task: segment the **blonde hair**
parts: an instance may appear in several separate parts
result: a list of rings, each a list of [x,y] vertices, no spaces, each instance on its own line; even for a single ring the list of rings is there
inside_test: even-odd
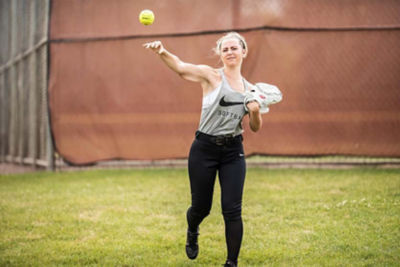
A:
[[[239,42],[239,43],[245,51],[246,51],[244,56],[247,56],[248,50],[247,44],[243,36],[236,32],[229,32],[217,40],[216,45],[217,46],[213,49],[216,55],[217,54],[219,57],[221,54],[221,50],[222,42],[227,39],[236,38]]]

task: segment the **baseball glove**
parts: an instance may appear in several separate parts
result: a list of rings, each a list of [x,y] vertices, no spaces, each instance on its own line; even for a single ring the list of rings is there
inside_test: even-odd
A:
[[[260,106],[260,114],[264,114],[269,112],[269,106],[273,104],[275,104],[281,101],[282,99],[282,94],[280,90],[276,86],[265,83],[256,83],[255,86],[251,90],[246,92],[244,103],[245,108],[248,113],[247,104],[248,103],[254,101],[258,102]]]

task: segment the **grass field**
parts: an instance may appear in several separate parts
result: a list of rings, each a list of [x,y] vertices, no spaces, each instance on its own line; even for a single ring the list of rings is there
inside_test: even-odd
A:
[[[226,257],[223,221],[220,210],[219,187],[216,182],[213,210],[202,224],[199,238],[200,252],[198,259],[191,261],[187,259],[184,251],[186,227],[185,214],[190,198],[188,179],[186,169],[148,169],[144,170],[102,170],[78,172],[48,173],[37,173],[0,176],[0,266],[161,266],[221,266]],[[400,170],[368,169],[355,169],[343,170],[249,169],[246,177],[243,213],[245,232],[239,262],[240,266],[400,266]]]

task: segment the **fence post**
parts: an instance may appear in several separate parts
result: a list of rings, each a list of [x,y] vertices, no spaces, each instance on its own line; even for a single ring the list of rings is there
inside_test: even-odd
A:
[[[37,165],[37,159],[38,155],[37,150],[38,145],[37,134],[37,128],[38,130],[37,121],[38,112],[37,107],[37,84],[36,71],[37,69],[36,62],[37,49],[32,49],[35,45],[35,38],[36,21],[37,19],[36,14],[35,1],[31,1],[30,4],[29,9],[31,16],[30,16],[29,39],[29,46],[32,52],[29,56],[29,97],[30,95],[29,104],[29,139],[28,154],[32,159],[32,163],[35,168]]]
[[[0,73],[0,162],[4,162],[5,161],[6,133],[5,121],[7,110],[7,102],[5,98],[6,93],[5,92],[6,88],[5,87],[5,70]]]
[[[23,156],[24,137],[24,111],[26,107],[24,105],[24,69],[23,60],[20,60],[20,61],[16,63],[17,69],[17,104],[15,109],[17,116],[17,139],[17,154],[18,162],[23,165],[23,161],[24,155]]]
[[[11,63],[10,70],[9,84],[10,88],[10,121],[9,148],[10,160],[12,162],[14,162],[16,154],[16,139],[17,135],[16,124],[16,111],[15,113],[16,105],[16,94],[17,88],[16,79],[17,81],[16,74],[16,65]],[[10,44],[10,61],[13,60],[17,53],[17,39],[16,41],[17,33],[17,1],[11,1],[11,19],[10,17],[11,25],[11,31],[9,32]]]
[[[48,100],[48,90],[49,64],[45,64],[46,68],[43,72],[43,76],[42,78],[45,82],[44,90],[43,95],[43,106],[45,107],[45,111],[46,137],[47,135],[46,141],[46,145],[47,149],[46,153],[47,157],[47,169],[53,171],[55,170],[54,150],[50,124],[50,116],[49,112],[50,112]],[[50,46],[49,41],[49,35],[50,13],[50,6],[51,2],[50,0],[46,0],[45,9],[44,14],[48,14],[45,17],[44,28],[44,32],[47,39],[47,45],[46,43],[47,52],[43,53],[45,58],[44,62],[48,63],[49,55],[50,51],[49,46]]]

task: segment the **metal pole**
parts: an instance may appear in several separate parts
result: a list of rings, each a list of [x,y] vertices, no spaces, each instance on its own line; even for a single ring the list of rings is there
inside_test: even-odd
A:
[[[38,130],[37,119],[38,115],[37,104],[38,99],[37,94],[37,79],[36,74],[37,68],[36,64],[37,48],[29,55],[29,78],[30,92],[29,94],[30,98],[29,105],[30,109],[29,113],[30,117],[29,122],[29,150],[28,154],[33,160],[32,164],[36,167],[37,165],[37,159],[38,155],[37,151],[38,145],[38,140],[37,136]],[[29,45],[31,50],[35,46],[34,40],[36,29],[36,20],[37,20],[35,4],[38,2],[31,0],[29,8],[31,16],[30,18],[29,39]]]
[[[17,75],[18,79],[17,84],[17,96],[18,94],[16,109],[15,109],[17,116],[17,151],[18,162],[23,165],[24,152],[23,154],[24,138],[24,126],[25,128],[24,121],[24,111],[26,107],[24,105],[24,81],[23,83],[24,77],[24,62],[22,59],[18,64],[17,62],[18,70]]]
[[[17,90],[17,86],[16,69],[17,67],[14,63],[10,68],[10,75],[9,79],[10,79],[9,83],[10,87],[10,127],[9,142],[10,150],[9,148],[10,158],[11,162],[14,162],[14,158],[16,157],[16,138],[17,134],[16,129],[16,115],[15,108],[17,100],[16,92]],[[17,1],[11,1],[11,14],[10,18],[11,30],[9,34],[10,38],[10,59],[12,59],[16,56],[17,52],[17,45],[16,47],[17,42],[16,37],[17,39]]]
[[[45,119],[47,136],[46,140],[47,148],[47,164],[48,162],[47,169],[53,171],[54,171],[55,167],[54,154],[54,150],[52,136],[51,131],[50,112],[48,100],[48,84],[49,64],[46,64],[46,71],[43,72],[43,78],[46,82],[44,87],[43,98],[44,99],[43,104],[45,108],[46,121]],[[49,35],[50,11],[50,7],[51,1],[47,0],[46,2],[44,14],[48,14],[45,17],[45,21],[44,25],[45,29],[45,36],[47,36],[47,40],[49,40]],[[43,53],[46,60],[43,62],[48,62],[49,53],[49,49],[47,49],[47,53]],[[49,47],[49,43],[47,43],[46,48],[50,48]]]
[[[7,108],[5,98],[5,89],[6,91],[5,84],[5,72],[1,72],[3,73],[0,73],[0,162],[4,162],[5,160],[5,145],[6,141],[5,122],[5,115],[7,112]]]

